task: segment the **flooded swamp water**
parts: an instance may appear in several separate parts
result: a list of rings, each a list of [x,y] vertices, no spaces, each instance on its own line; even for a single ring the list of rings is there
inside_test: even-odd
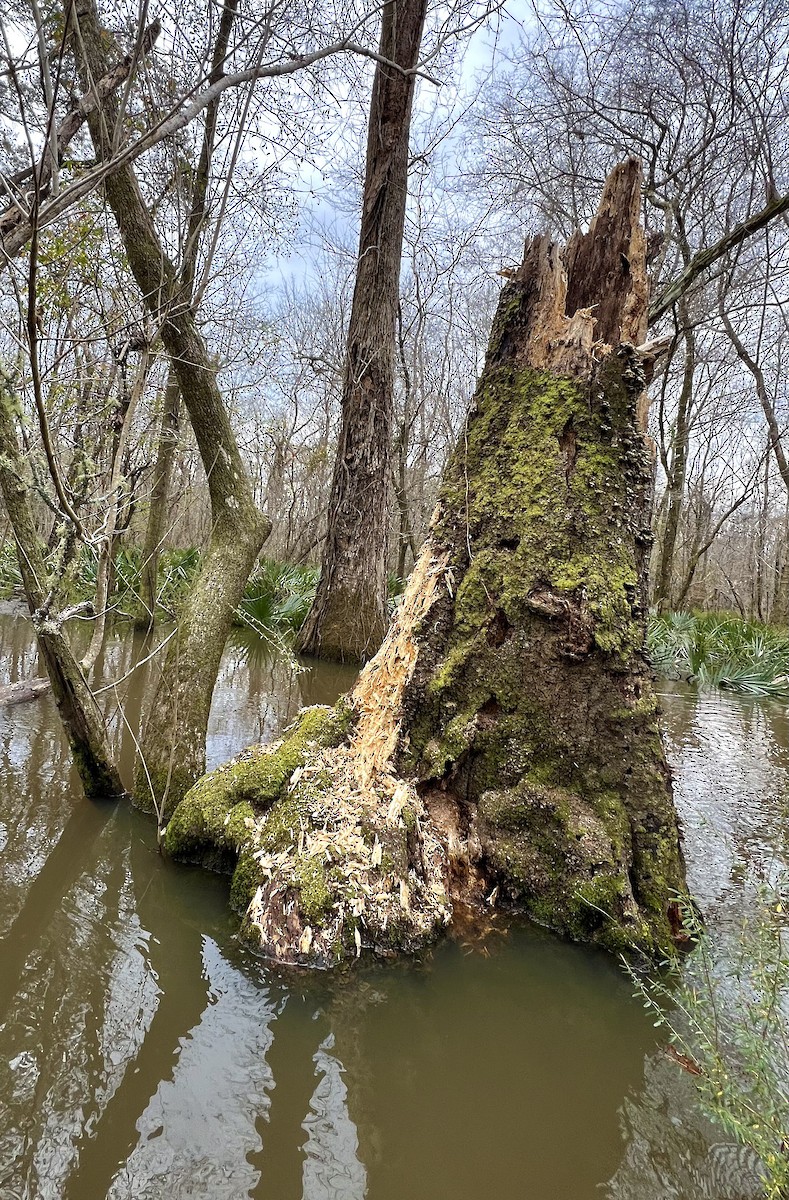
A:
[[[740,1200],[758,1194],[750,1161],[697,1113],[691,1082],[662,1051],[656,1031],[617,964],[604,955],[560,942],[529,925],[492,929],[483,940],[448,939],[419,963],[363,964],[348,975],[279,976],[237,943],[226,879],[168,862],[158,854],[153,824],[126,805],[91,806],[81,796],[51,697],[0,710],[0,1200],[145,1200],[205,1197],[214,1200],[479,1200],[484,1197],[548,1200]],[[692,885],[712,921],[726,921],[740,905],[744,876],[756,878],[773,855],[789,767],[789,720],[783,705],[664,687],[665,729],[684,824]],[[227,650],[213,706],[208,741],[209,767],[254,741],[273,738],[303,704],[331,702],[353,681],[350,671],[322,665],[300,674],[247,643]],[[39,673],[29,622],[6,608],[0,616],[0,685]],[[128,725],[116,721],[125,772],[129,774],[150,665],[103,694],[111,712],[122,699]],[[99,668],[105,681],[119,680],[144,653],[141,643],[124,630],[111,639]]]

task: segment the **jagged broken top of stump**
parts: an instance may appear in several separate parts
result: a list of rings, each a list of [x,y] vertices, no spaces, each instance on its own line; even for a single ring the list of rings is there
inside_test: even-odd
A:
[[[563,248],[544,234],[527,241],[522,262],[504,289],[497,319],[502,323],[500,339],[492,338],[488,362],[511,360],[570,376],[586,373],[592,358],[599,358],[623,342],[638,347],[646,340],[648,321],[648,286],[645,234],[640,222],[641,167],[639,160],[632,158],[616,166],[607,178],[598,208],[586,234],[577,230]],[[508,310],[507,296],[519,299],[514,317]]]

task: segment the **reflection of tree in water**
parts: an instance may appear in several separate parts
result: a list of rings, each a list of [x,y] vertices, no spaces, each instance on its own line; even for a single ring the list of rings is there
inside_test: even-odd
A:
[[[226,908],[227,881],[166,863],[157,852],[153,827],[126,806],[89,806],[68,788],[68,761],[50,699],[45,699],[3,726],[4,782],[9,785],[3,815],[13,825],[8,848],[15,868],[2,897],[6,937],[0,992],[7,1020],[0,1033],[7,1122],[1,1136],[0,1194],[14,1197],[134,1198],[199,1194],[229,1200],[260,1183],[267,1195],[351,1196],[339,1130],[351,1129],[343,1141],[355,1144],[355,1133],[347,1122],[341,1066],[330,1052],[327,1027],[312,1019],[320,1007],[296,990],[269,1000],[265,974],[256,963],[234,964],[227,955],[235,920]],[[329,673],[295,675],[280,658],[246,664],[228,653],[216,705],[239,749],[260,734],[272,738],[305,701],[333,701],[339,688]],[[97,679],[119,684],[102,692],[126,776],[130,775],[142,709],[157,660],[145,661],[157,639],[110,637],[96,666]],[[15,670],[31,670],[29,622],[0,622],[0,632]],[[239,715],[237,685],[244,676],[252,706]],[[277,1089],[266,1060],[276,1031]],[[274,1128],[264,1119],[273,1098]],[[281,1191],[277,1179],[293,1184]],[[216,928],[219,941],[205,935]],[[34,848],[27,832],[35,827]]]
[[[172,1078],[184,1045],[208,1004],[208,983],[201,963],[202,930],[212,917],[210,899],[196,878],[176,879],[175,872],[163,866],[150,836],[149,823],[135,814],[125,812],[121,814],[127,826],[129,873],[133,889],[133,911],[139,936],[137,951],[142,954],[142,976],[129,973],[124,999],[126,1020],[134,1022],[134,991],[150,980],[156,989],[136,1016],[143,1027],[137,1044],[124,1063],[119,1080],[77,1142],[78,1158],[63,1195],[68,1200],[108,1196],[120,1163],[124,1164],[142,1139],[139,1123],[162,1082]],[[99,1024],[107,1017],[99,1005],[92,1017]],[[108,857],[117,847],[108,847]],[[156,935],[145,932],[155,928]]]
[[[224,656],[212,707],[209,731],[209,756],[212,764],[228,759],[253,742],[270,743],[293,720],[302,707],[318,704],[334,704],[338,696],[352,685],[357,673],[356,668],[306,659],[300,670],[291,654],[243,628],[233,630]]]
[[[0,1172],[0,1195],[124,1200],[199,1195],[224,1200],[247,1194],[257,1200],[401,1200],[411,1179],[419,1196],[535,1193],[542,1200],[607,1194],[611,1200],[748,1200],[757,1195],[752,1159],[699,1117],[691,1080],[663,1056],[649,1058],[640,1091],[641,1053],[651,1041],[641,1013],[609,964],[540,937],[486,958],[445,945],[431,963],[363,966],[348,977],[291,977],[282,982],[233,944],[226,881],[161,861],[150,824],[123,806],[103,811],[71,800],[65,756],[48,699],[1,727],[8,796],[3,814],[12,862],[0,885],[4,925],[13,938],[4,947],[0,985],[9,1018],[0,1036],[10,1120],[0,1135],[0,1161],[17,1164]],[[787,720],[772,703],[761,708],[729,696],[712,703],[689,692],[667,714],[686,799],[708,822],[690,830],[688,849],[708,874],[719,920],[776,846],[775,800],[787,784]],[[247,662],[232,651],[216,699],[234,752],[262,733],[271,738],[303,704],[329,703],[353,681],[330,667],[294,676],[282,660]],[[29,626],[0,624],[0,643],[19,671],[33,671]],[[118,678],[151,647],[120,637],[107,643],[104,678]],[[128,722],[135,729],[153,662],[118,687]],[[124,769],[129,768],[135,742],[119,723]],[[113,690],[103,693],[109,709],[118,703]]]
[[[271,1027],[273,1041],[266,1060],[274,1081],[266,1120],[257,1124],[262,1148],[247,1158],[260,1170],[259,1182],[250,1195],[256,1200],[362,1200],[366,1193],[366,1170],[359,1158],[357,1130],[348,1112],[344,1064],[333,1053],[335,1038],[330,1029],[334,1022],[334,1000],[336,981],[293,977]],[[340,982],[337,992],[344,993],[346,982]]]
[[[6,1142],[0,1157],[6,1166],[1,1177],[10,1197],[59,1197],[75,1158],[74,1144],[117,1083],[117,1059],[133,1047],[135,1035],[119,1018],[124,999],[118,977],[119,958],[134,951],[133,909],[124,859],[120,856],[101,862],[105,836],[97,835],[78,845],[74,835],[80,831],[69,822],[30,890],[25,904],[10,932],[14,954],[3,956],[11,992],[3,1006],[4,1020],[0,1034],[0,1055],[9,1068],[2,1073]],[[64,845],[71,859],[90,870],[65,873]],[[47,887],[63,885],[46,904]]]
[[[471,952],[467,946],[442,944],[428,963],[365,967],[333,996],[328,1015],[347,1085],[349,1114],[358,1129],[359,1157],[367,1170],[368,1194],[378,1200],[434,1200],[435,1196],[533,1196],[545,1200],[591,1200],[620,1159],[618,1112],[623,1095],[640,1079],[643,1050],[654,1043],[651,1031],[609,959],[558,943],[530,928],[499,942],[488,942],[489,955]]]
[[[687,687],[666,688],[662,696],[669,760],[675,775],[675,794],[684,825],[690,884],[708,919],[717,923],[737,919],[748,889],[787,861],[786,846],[779,838],[789,798],[789,756],[786,749],[789,727],[782,705],[723,693],[699,692]]]
[[[622,1162],[603,1193],[609,1200],[757,1200],[762,1194],[758,1179],[759,1161],[750,1149],[726,1141],[720,1130],[709,1123],[700,1112],[691,1080],[662,1053],[648,1058],[645,1063],[644,1085],[639,1094],[626,1097],[621,1111],[622,1133],[625,1146]]]

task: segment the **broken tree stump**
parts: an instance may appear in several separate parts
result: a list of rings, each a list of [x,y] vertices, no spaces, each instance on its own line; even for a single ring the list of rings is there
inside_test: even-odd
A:
[[[188,794],[169,825],[165,844],[177,856],[205,861],[220,849],[235,870],[233,896],[245,912],[244,929],[264,953],[284,961],[327,965],[368,947],[383,953],[417,949],[448,923],[457,900],[511,906],[568,937],[609,948],[663,954],[675,939],[677,896],[686,887],[679,831],[644,651],[653,464],[644,432],[644,373],[639,351],[647,330],[647,282],[643,231],[639,224],[640,167],[634,159],[613,170],[590,228],[562,248],[541,236],[527,243],[522,263],[502,291],[485,363],[464,431],[446,469],[431,529],[386,639],[337,710],[307,710],[276,748],[256,748],[202,781]]]

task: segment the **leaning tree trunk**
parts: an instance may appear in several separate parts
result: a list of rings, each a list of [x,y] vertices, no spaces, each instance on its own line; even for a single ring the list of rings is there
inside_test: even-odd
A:
[[[299,637],[298,648],[307,654],[330,659],[364,661],[380,646],[388,621],[387,557],[394,375],[395,329],[407,191],[409,133],[415,77],[379,62],[375,73],[369,120],[366,169],[356,281],[349,324],[344,372],[341,426],[332,482],[327,529],[316,596]],[[404,70],[411,70],[417,63],[428,0],[391,0],[383,9],[380,54]]]
[[[18,563],[39,649],[86,796],[91,799],[117,798],[125,793],[114,761],[102,713],[90,689],[64,629],[65,615],[52,612],[51,578],[30,505],[30,488],[25,478],[25,460],[18,441],[14,418],[18,403],[10,380],[0,370],[0,490],[16,542]]]
[[[176,369],[171,362],[164,395],[156,462],[154,467],[148,515],[142,555],[141,588],[141,611],[135,623],[150,630],[154,626],[157,600],[159,555],[166,529],[168,500],[178,445],[180,405],[180,387]],[[200,157],[192,182],[191,204],[186,230],[185,246],[180,275],[181,302],[193,303],[195,279],[201,238],[207,215],[207,198],[220,101],[217,97],[207,107]],[[208,82],[212,85],[220,78],[226,61],[231,34],[237,11],[238,0],[227,0],[223,7],[212,57],[212,66]]]
[[[644,652],[653,459],[645,434],[644,370],[638,349],[646,330],[647,292],[643,234],[638,222],[641,169],[633,160],[613,171],[588,235],[577,234],[562,251],[542,236],[527,245],[523,263],[502,294],[484,367],[465,430],[445,472],[431,529],[386,640],[350,695],[344,733],[342,704],[331,714],[308,709],[277,748],[252,751],[198,783],[177,810],[168,829],[167,846],[181,857],[225,861],[239,855],[232,897],[247,908],[245,928],[265,952],[292,961],[331,961],[365,945],[381,950],[419,945],[449,919],[455,899],[514,905],[571,938],[664,953],[677,932],[676,893],[685,887],[677,819]]]
[[[103,187],[122,239],[129,266],[149,310],[161,325],[161,336],[189,416],[208,481],[212,518],[210,540],[169,648],[142,739],[140,760],[135,775],[135,794],[139,805],[164,819],[205,769],[205,741],[211,700],[225,643],[252,567],[272,526],[258,510],[217,380],[217,372],[197,324],[188,287],[183,291],[171,260],[165,254],[133,169],[127,165],[107,177]],[[114,47],[112,37],[100,24],[93,0],[86,0],[77,13],[75,48],[82,85],[86,90],[107,71]],[[111,157],[110,133],[118,117],[117,102],[110,96],[86,117],[91,137],[99,158]]]

